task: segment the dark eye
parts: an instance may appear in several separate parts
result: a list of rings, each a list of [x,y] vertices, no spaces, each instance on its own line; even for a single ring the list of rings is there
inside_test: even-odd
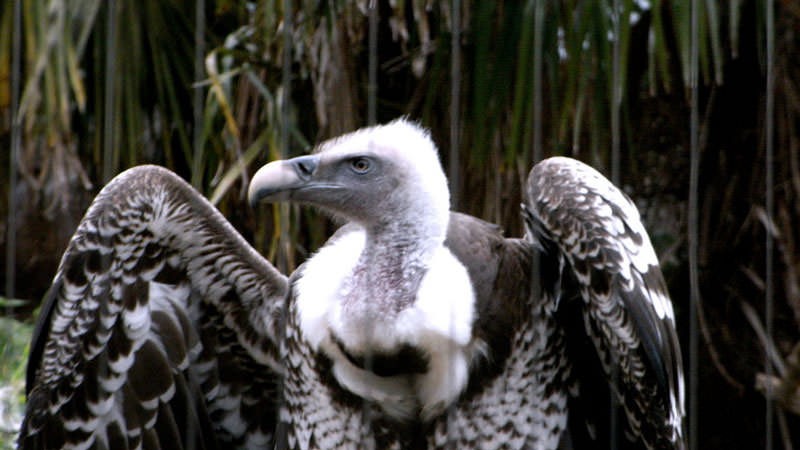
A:
[[[351,167],[356,173],[363,174],[368,172],[371,168],[371,162],[369,159],[362,157],[356,157],[358,158],[353,158],[350,162]]]

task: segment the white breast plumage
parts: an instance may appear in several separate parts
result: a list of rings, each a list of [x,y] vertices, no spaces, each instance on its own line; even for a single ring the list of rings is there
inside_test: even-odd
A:
[[[613,395],[623,410],[627,430],[640,449],[685,449],[683,371],[673,312],[656,257],[633,203],[598,172],[577,161],[557,156],[536,164],[527,178],[522,209],[528,239],[504,238],[499,229],[476,218],[450,212],[448,184],[429,132],[402,118],[386,125],[366,128],[320,144],[312,154],[266,164],[253,177],[248,193],[251,204],[266,201],[313,205],[349,223],[289,279],[256,252],[203,196],[174,174],[151,165],[129,170],[107,185],[93,203],[71,241],[44,304],[28,361],[26,417],[20,432],[20,448],[131,448],[190,447],[327,449],[392,448],[556,449],[568,442],[575,448],[596,448],[613,439],[609,413]]]
[[[348,290],[346,285],[365,243],[365,233],[360,229],[343,235],[322,249],[306,263],[303,274],[295,284],[299,324],[304,336],[315,351],[321,351],[332,359],[334,376],[341,385],[357,395],[380,404],[388,414],[402,419],[419,412],[423,419],[435,416],[456,400],[467,384],[469,367],[474,352],[483,350],[481,342],[473,342],[472,331],[475,297],[467,271],[444,245],[435,252],[428,271],[422,280],[415,302],[390,320],[362,320],[344,312],[340,293]],[[362,354],[373,352],[393,352],[405,344],[417,348],[428,358],[428,369],[424,374],[381,377],[355,366],[342,352],[337,341],[351,352]]]

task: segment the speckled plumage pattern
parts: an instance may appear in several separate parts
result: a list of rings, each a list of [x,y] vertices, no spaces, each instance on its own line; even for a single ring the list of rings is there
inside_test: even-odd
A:
[[[250,197],[312,204],[350,221],[288,279],[257,254],[204,198],[172,173],[150,165],[128,170],[110,183],[98,196],[74,235],[46,300],[31,351],[28,375],[29,400],[20,440],[20,448],[70,448],[489,449],[605,449],[609,407],[592,402],[613,390],[624,410],[624,426],[634,440],[621,448],[683,450],[683,376],[672,308],[652,247],[632,202],[594,169],[569,158],[551,158],[536,165],[528,178],[523,216],[528,231],[525,239],[505,238],[497,226],[449,210],[446,182],[428,132],[401,119],[384,126],[365,129],[321,144],[313,155],[265,165],[252,180]]]
[[[211,448],[251,442],[268,445],[272,440],[277,382],[276,370],[281,370],[274,333],[287,288],[286,279],[248,246],[212,206],[174,174],[152,165],[129,170],[112,181],[98,196],[70,242],[45,303],[29,365],[27,413],[20,437],[21,448]]]
[[[584,305],[583,314],[586,330],[594,344],[606,373],[614,381],[620,402],[626,412],[630,431],[650,449],[684,448],[684,386],[682,365],[671,303],[654,251],[634,205],[629,198],[591,167],[572,159],[557,157],[538,163],[531,172],[527,187],[528,202],[525,211],[530,234],[542,247],[555,246],[571,277],[575,279]]]
[[[486,281],[480,294],[481,310],[487,314],[475,323],[484,339],[507,349],[491,348],[488,356],[475,362],[470,386],[448,411],[429,423],[423,421],[397,422],[381,413],[379,408],[340,388],[330,373],[330,359],[314,352],[300,334],[294,301],[290,303],[284,358],[288,365],[284,391],[285,403],[282,412],[288,432],[287,447],[293,449],[374,448],[556,449],[566,425],[569,364],[565,357],[561,332],[554,321],[552,293],[546,292],[540,299],[530,296],[528,277],[531,272],[531,247],[524,241],[503,238],[495,227],[466,215],[452,214],[450,228],[451,246],[460,246],[456,256],[478,277],[483,271],[482,263],[501,269]],[[499,283],[502,274],[511,275],[513,281],[505,284]],[[467,236],[472,240],[472,248],[462,240]],[[303,277],[302,267],[294,276]]]
[[[561,339],[546,309],[546,304],[531,305],[534,313],[523,327],[516,331],[511,342],[512,351],[501,374],[492,380],[477,394],[468,396],[454,407],[452,413],[436,421],[434,431],[428,439],[430,448],[521,449],[556,449],[567,424],[567,385],[568,364],[564,356]]]

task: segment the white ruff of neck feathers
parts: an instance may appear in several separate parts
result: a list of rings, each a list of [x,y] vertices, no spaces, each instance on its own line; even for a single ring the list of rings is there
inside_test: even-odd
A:
[[[325,143],[319,147],[319,152],[348,154],[357,151],[373,151],[390,159],[404,175],[403,184],[385,200],[396,208],[385,221],[357,228],[324,247],[307,263],[303,275],[296,284],[300,326],[311,347],[327,354],[334,362],[333,372],[340,384],[357,395],[376,402],[390,415],[401,418],[418,415],[426,421],[442,413],[462,392],[468,381],[470,364],[475,354],[483,351],[484,344],[473,339],[474,292],[466,269],[444,245],[450,213],[450,199],[446,179],[430,136],[424,129],[406,120],[400,119],[385,125],[360,130]],[[341,351],[333,337],[352,353],[391,352],[406,344],[416,347],[430,358],[428,370],[425,374],[381,377],[353,365]],[[405,290],[402,280],[414,280],[413,289]]]

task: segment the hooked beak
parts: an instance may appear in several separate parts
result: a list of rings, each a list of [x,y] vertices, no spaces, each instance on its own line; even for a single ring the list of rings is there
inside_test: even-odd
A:
[[[313,177],[319,164],[319,155],[308,155],[285,160],[273,161],[260,168],[255,174],[249,186],[248,193],[249,204],[254,207],[262,201],[277,202],[291,200],[293,192],[301,188],[309,186],[313,181]]]

